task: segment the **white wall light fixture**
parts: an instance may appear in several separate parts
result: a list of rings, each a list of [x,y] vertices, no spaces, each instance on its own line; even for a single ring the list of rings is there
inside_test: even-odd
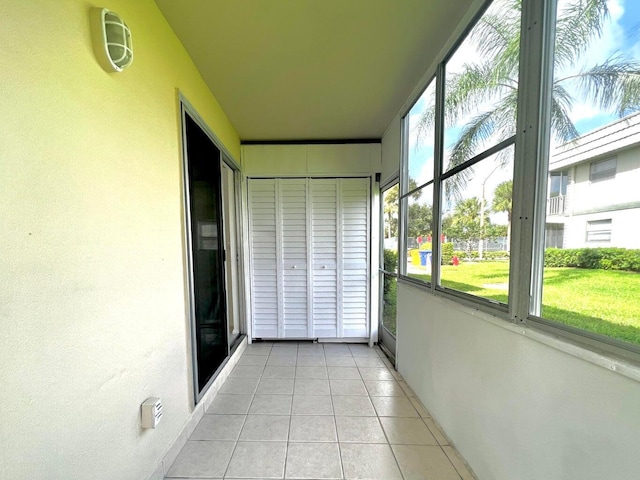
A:
[[[131,64],[133,60],[133,52],[131,32],[129,28],[119,15],[107,9],[103,8],[94,10],[94,42],[96,53],[103,67],[108,71],[114,71],[119,72],[123,70]]]

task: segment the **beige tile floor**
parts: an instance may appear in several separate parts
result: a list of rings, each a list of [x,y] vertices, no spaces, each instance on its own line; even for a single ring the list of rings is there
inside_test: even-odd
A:
[[[249,345],[167,474],[167,479],[273,479],[470,480],[474,478],[400,375],[395,371],[379,349],[355,344],[317,344],[301,342],[266,342]]]

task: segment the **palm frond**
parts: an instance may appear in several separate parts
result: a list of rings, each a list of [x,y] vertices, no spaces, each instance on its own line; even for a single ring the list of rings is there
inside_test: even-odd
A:
[[[457,142],[453,145],[446,169],[447,171],[461,164],[470,158],[472,152],[476,150],[477,146],[488,138],[493,134],[495,126],[493,116],[495,111],[489,111],[476,116],[463,129]],[[462,200],[464,190],[469,181],[474,177],[474,167],[470,166],[445,181],[444,186],[445,199],[448,201],[454,200],[458,202]]]
[[[462,130],[456,142],[452,145],[449,163],[449,168],[460,164],[481,152],[490,139],[492,144],[496,144],[515,134],[517,99],[517,91],[512,91],[489,110],[476,116],[467,123]]]
[[[556,27],[555,60],[556,68],[563,65],[573,65],[587,49],[592,41],[601,36],[604,24],[609,16],[607,0],[574,0],[559,11]]]
[[[428,135],[433,134],[433,130],[435,123],[435,105],[430,105],[422,114],[419,119],[416,126],[416,131],[418,143],[423,143]]]
[[[517,81],[513,80],[513,72],[506,64],[496,64],[491,61],[483,65],[465,65],[464,72],[450,75],[447,80],[445,104],[445,119],[447,126],[455,125],[460,118],[477,112],[479,108],[488,102],[505,95],[505,92],[513,92],[517,90]]]
[[[516,119],[517,91],[513,90],[509,95],[502,98],[499,103],[490,110],[477,115],[469,121],[461,131],[458,139],[451,147],[448,163],[446,171],[465,162],[483,151],[489,141],[494,145],[510,137],[515,134]],[[462,193],[467,183],[474,177],[474,170],[472,166],[461,171],[445,183],[445,194],[447,200],[453,198],[459,201],[462,197]],[[505,149],[498,153],[497,160],[503,167],[513,161],[513,147]]]
[[[551,131],[555,138],[561,143],[565,143],[578,137],[579,133],[570,118],[568,112],[571,107],[573,100],[567,91],[558,82],[553,87],[551,105]]]
[[[602,64],[583,71],[572,77],[577,81],[582,94],[595,105],[605,110],[614,110],[619,117],[640,109],[640,63],[633,60],[626,60],[623,56],[618,55],[610,58]]]
[[[521,20],[521,0],[499,0],[495,1],[471,32],[470,39],[475,43],[479,57],[494,59],[495,63],[507,64],[516,69],[516,74],[519,57],[519,51]]]
[[[458,203],[463,200],[463,193],[466,186],[474,177],[474,167],[472,166],[461,171],[455,175],[446,179],[443,183],[443,189],[445,201],[449,203]]]

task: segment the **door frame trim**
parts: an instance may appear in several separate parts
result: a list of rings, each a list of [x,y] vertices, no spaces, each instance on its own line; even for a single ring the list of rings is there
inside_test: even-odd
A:
[[[378,344],[389,358],[393,358],[392,362],[395,366],[397,351],[397,335],[392,334],[384,325],[384,304],[384,283],[385,275],[393,275],[393,273],[384,270],[384,229],[385,225],[384,212],[384,193],[399,184],[399,177],[395,176],[383,184],[378,184],[378,194],[379,198],[378,207],[378,226],[379,244],[378,259],[379,263],[378,268],[378,273],[379,277],[377,282],[379,290],[378,307],[378,322],[377,320],[379,334],[378,339]],[[383,342],[387,337],[393,337],[393,345]],[[398,241],[398,258],[400,257],[399,253],[400,245]],[[397,281],[398,276],[396,272],[395,276]],[[399,271],[400,264],[396,267]],[[396,329],[397,327],[397,315],[396,317]]]

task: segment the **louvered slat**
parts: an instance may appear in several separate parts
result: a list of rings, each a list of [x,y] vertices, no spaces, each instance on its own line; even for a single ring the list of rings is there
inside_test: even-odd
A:
[[[283,286],[282,290],[283,302],[283,308],[284,338],[306,338],[308,334],[308,287],[307,273],[308,263],[307,240],[307,181],[303,179],[280,180],[280,203],[281,215],[280,238],[282,253]]]
[[[368,309],[369,285],[369,181],[365,179],[340,179],[340,209],[341,242],[342,286],[341,299],[342,337],[368,337],[369,314]]]
[[[337,291],[337,185],[336,179],[313,179],[309,181],[311,209],[311,243],[312,297],[313,333],[314,337],[333,338],[337,337],[338,302]]]
[[[249,234],[250,238],[252,295],[251,299],[253,318],[253,337],[275,338],[278,334],[278,319],[279,315],[278,300],[277,261],[276,208],[276,181],[271,179],[262,179],[249,181]]]

